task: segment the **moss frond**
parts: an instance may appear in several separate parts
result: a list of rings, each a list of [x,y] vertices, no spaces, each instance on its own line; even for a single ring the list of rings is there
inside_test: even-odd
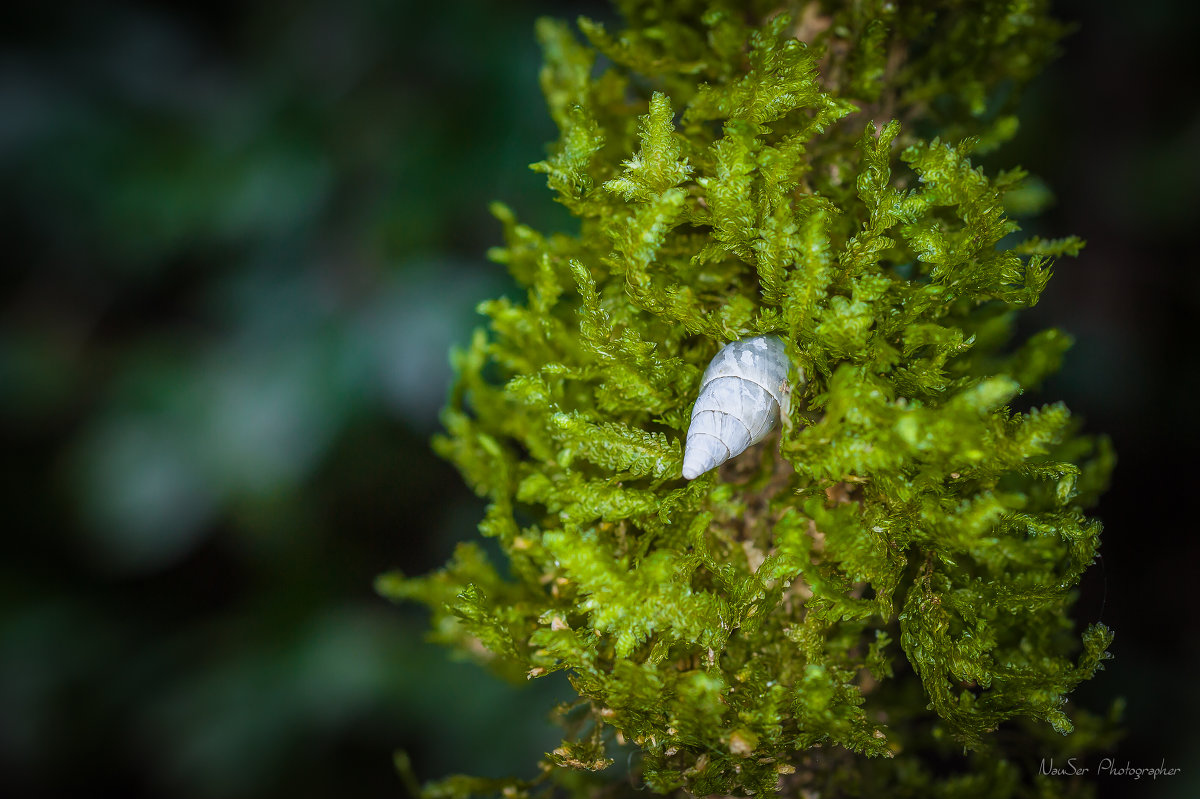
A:
[[[538,22],[546,59],[541,82],[560,137],[536,168],[579,223],[575,234],[539,234],[497,204],[506,242],[490,253],[526,291],[525,300],[497,299],[480,305],[489,323],[454,360],[459,375],[434,446],[490,504],[480,530],[497,541],[509,562],[505,575],[468,543],[440,573],[420,578],[384,576],[381,592],[431,607],[435,638],[512,676],[566,672],[579,696],[566,737],[533,783],[451,779],[425,789],[431,797],[498,791],[512,797],[559,787],[582,797],[629,746],[640,753],[639,777],[655,792],[761,794],[806,786],[836,795],[1040,796],[1047,789],[992,734],[1006,724],[1046,746],[1037,729],[1069,734],[1068,693],[1102,667],[1113,633],[1098,623],[1077,634],[1068,614],[1079,579],[1098,553],[1100,525],[1084,513],[1106,484],[1115,457],[1107,440],[1087,438],[1061,403],[1013,412],[1012,401],[1059,369],[1071,337],[1051,328],[1013,346],[1014,316],[1037,302],[1057,258],[1079,254],[1078,238],[1012,240],[1014,198],[1030,184],[1020,169],[989,176],[973,159],[1015,132],[1014,93],[1046,61],[1065,28],[1045,15],[1043,2],[814,2],[781,14],[761,2],[625,1],[621,32],[580,19],[585,45],[562,22]],[[736,338],[778,333],[804,376],[779,435],[723,469],[687,483],[680,475],[682,446],[701,373],[720,346]],[[1104,739],[1106,727],[1083,714],[1077,748]],[[938,783],[929,763],[959,757],[963,774]]]

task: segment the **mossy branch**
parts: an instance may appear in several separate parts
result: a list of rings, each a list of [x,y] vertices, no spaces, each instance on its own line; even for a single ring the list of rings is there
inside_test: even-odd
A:
[[[497,204],[506,242],[489,253],[527,293],[481,304],[489,323],[454,360],[458,376],[435,447],[490,504],[481,528],[510,560],[505,575],[468,543],[443,571],[423,578],[381,577],[381,592],[431,607],[435,638],[512,676],[566,672],[578,696],[563,741],[534,782],[451,779],[426,787],[428,796],[592,790],[624,745],[640,751],[639,776],[655,792],[761,794],[808,785],[853,795],[927,795],[933,782],[927,756],[947,757],[947,742],[972,751],[968,775],[945,782],[937,796],[1041,795],[991,733],[1031,721],[1022,741],[1073,730],[1065,697],[1102,667],[1113,634],[1100,623],[1075,634],[1069,615],[1074,588],[1098,551],[1100,525],[1084,513],[1104,488],[1115,459],[1107,440],[1087,438],[1061,403],[1014,412],[1010,405],[1057,370],[1071,342],[1067,333],[1048,329],[1012,346],[1015,315],[1038,302],[1057,258],[1077,255],[1084,243],[1076,238],[1012,240],[1030,179],[1019,168],[990,176],[972,160],[1016,132],[1012,91],[1037,72],[1064,31],[1037,0],[1015,5],[1006,0],[808,3],[790,15],[765,2],[622,1],[625,30],[580,19],[585,45],[562,22],[538,22],[547,62],[540,79],[560,137],[536,168],[579,223],[571,234],[541,235]],[[779,334],[803,375],[778,438],[689,483],[680,476],[681,448],[701,373],[719,347],[735,338]],[[1077,748],[1105,739],[1105,725],[1078,713]]]

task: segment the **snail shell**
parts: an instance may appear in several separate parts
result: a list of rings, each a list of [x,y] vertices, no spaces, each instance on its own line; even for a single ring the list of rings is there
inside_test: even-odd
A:
[[[732,342],[718,352],[703,374],[698,398],[694,406],[685,446],[682,473],[686,479],[691,480],[736,456],[765,437],[788,412],[791,389],[792,366],[786,353],[784,342],[778,336],[766,335]]]

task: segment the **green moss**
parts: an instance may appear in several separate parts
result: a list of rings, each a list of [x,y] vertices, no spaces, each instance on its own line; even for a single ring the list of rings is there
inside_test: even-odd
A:
[[[1015,413],[1009,403],[1057,369],[1071,339],[1052,329],[1011,348],[1014,314],[1037,303],[1056,257],[1078,253],[1078,238],[1016,240],[1007,201],[1031,184],[1021,169],[988,176],[971,159],[1016,132],[1011,109],[1021,85],[1040,69],[1063,31],[1036,0],[815,3],[768,17],[775,3],[619,2],[628,27],[617,34],[580,19],[586,47],[561,22],[538,22],[546,57],[541,82],[562,137],[536,165],[579,224],[576,235],[538,234],[497,204],[507,244],[490,252],[528,292],[524,303],[496,299],[480,306],[491,322],[455,360],[459,377],[434,445],[491,504],[480,528],[510,559],[506,578],[473,545],[463,545],[445,570],[425,578],[381,577],[382,593],[429,604],[436,638],[513,675],[566,671],[581,700],[563,719],[569,735],[535,783],[450,780],[426,787],[430,795],[547,790],[556,784],[581,794],[598,784],[569,774],[608,769],[621,745],[641,751],[639,774],[652,791],[757,794],[804,785],[831,795],[1039,796],[1080,786],[1034,781],[1038,761],[1069,741],[1073,752],[1106,741],[1112,727],[1090,718],[1076,736],[1064,707],[1069,691],[1100,668],[1113,635],[1098,623],[1076,634],[1068,614],[1080,576],[1096,557],[1100,524],[1083,513],[1105,484],[1114,459],[1106,441],[1086,438],[1060,403]],[[703,368],[724,342],[766,332],[779,334],[808,379],[778,437],[689,484],[680,477],[681,448]],[[1003,724],[1021,733],[1002,746],[992,734]]]

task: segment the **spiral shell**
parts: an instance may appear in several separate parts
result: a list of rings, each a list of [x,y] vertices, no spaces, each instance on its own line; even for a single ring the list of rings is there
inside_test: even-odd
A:
[[[736,456],[765,437],[788,412],[791,390],[792,366],[786,353],[784,342],[778,336],[766,335],[732,342],[720,350],[710,363],[703,375],[698,398],[694,406],[686,441],[682,472],[686,479],[691,480]]]

